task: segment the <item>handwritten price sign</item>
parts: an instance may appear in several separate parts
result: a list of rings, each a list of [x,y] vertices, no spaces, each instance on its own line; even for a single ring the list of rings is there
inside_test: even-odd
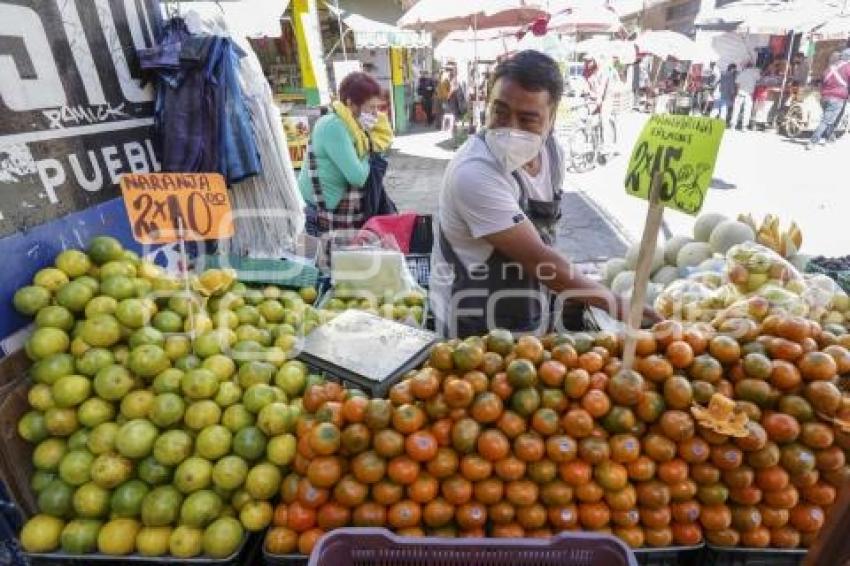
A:
[[[230,201],[224,179],[220,174],[200,173],[147,173],[143,174],[124,174],[120,183],[134,238],[141,244],[161,244],[174,242],[178,240],[205,240],[231,237],[234,232]]]
[[[700,117],[669,115],[653,115],[644,128],[635,146],[629,164],[625,181],[626,193],[648,200],[652,178],[657,174],[661,176],[661,201],[663,205],[695,216],[702,207],[713,173],[721,140],[725,129],[724,121]]]

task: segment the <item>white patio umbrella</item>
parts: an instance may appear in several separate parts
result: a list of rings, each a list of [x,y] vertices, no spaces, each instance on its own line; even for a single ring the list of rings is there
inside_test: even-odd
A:
[[[434,32],[446,32],[471,28],[479,30],[504,27],[518,27],[529,23],[547,13],[538,0],[420,0],[398,20],[397,25],[402,28],[428,30]]]
[[[622,24],[618,16],[613,10],[601,5],[579,5],[553,15],[547,26],[549,30],[561,33],[613,33],[618,31],[622,28]]]
[[[637,49],[635,43],[631,41],[619,40],[615,40],[604,37],[595,37],[579,42],[576,44],[574,49],[576,53],[581,53],[596,57],[608,58],[610,59],[617,58],[622,64],[631,64],[635,62],[637,53]]]
[[[664,30],[665,31],[648,31],[641,34],[635,40],[639,52],[656,56],[662,59],[672,58],[681,61],[704,62],[719,59],[719,54],[697,43],[683,34],[677,32]]]
[[[450,32],[434,49],[434,56],[439,59],[472,60],[476,58],[483,61],[492,61],[503,55],[515,50],[518,41],[513,28],[496,28],[475,32],[471,30],[458,30]]]

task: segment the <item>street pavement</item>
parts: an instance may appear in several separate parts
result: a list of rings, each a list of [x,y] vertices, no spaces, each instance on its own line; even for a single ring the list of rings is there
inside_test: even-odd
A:
[[[448,133],[419,128],[416,132],[397,138],[389,158],[390,165],[384,183],[400,210],[435,215],[437,208],[442,176],[446,166],[454,154],[455,144]],[[563,215],[558,227],[556,246],[576,263],[581,264],[586,272],[593,273],[608,257],[624,255],[628,244],[625,234],[598,204],[591,197],[579,190],[569,190],[564,196],[562,207]]]
[[[724,135],[712,184],[702,211],[714,211],[733,217],[750,211],[758,222],[767,213],[779,215],[784,229],[793,219],[801,227],[804,239],[802,251],[807,254],[836,256],[850,254],[850,187],[848,183],[850,168],[850,139],[840,140],[834,144],[806,151],[801,142],[788,140],[774,132],[750,132],[728,131]],[[573,261],[591,266],[611,257],[622,256],[629,244],[640,239],[647,209],[646,202],[626,195],[623,184],[629,153],[648,115],[633,113],[621,116],[619,122],[619,155],[605,165],[583,174],[568,173],[558,245]],[[455,149],[448,133],[422,129],[397,138],[389,159],[390,163],[385,185],[401,210],[411,210],[424,214],[433,214],[436,210],[442,174]],[[669,209],[665,214],[664,230],[666,234],[691,234],[694,217]]]
[[[724,134],[711,187],[705,201],[703,212],[718,212],[731,217],[750,211],[758,222],[768,213],[779,215],[783,228],[795,220],[803,232],[803,254],[835,256],[850,254],[850,191],[847,166],[850,162],[850,139],[843,139],[833,144],[806,151],[801,140],[789,140],[774,132],[728,131]],[[629,114],[620,118],[620,155],[605,166],[580,175],[568,175],[569,188],[588,196],[615,219],[629,240],[640,240],[646,213],[646,203],[625,194],[623,183],[631,149],[649,115]],[[669,209],[665,214],[665,226],[671,234],[691,234],[695,217]]]

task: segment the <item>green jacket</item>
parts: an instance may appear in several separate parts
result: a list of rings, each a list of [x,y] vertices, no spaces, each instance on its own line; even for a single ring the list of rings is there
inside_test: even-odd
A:
[[[353,140],[342,120],[332,113],[328,113],[317,121],[311,134],[310,145],[317,162],[319,180],[326,205],[330,211],[335,209],[350,186],[362,187],[368,177],[370,169],[368,155],[361,160],[357,155]],[[301,194],[307,203],[315,203],[314,191],[310,177],[306,159],[298,179]]]

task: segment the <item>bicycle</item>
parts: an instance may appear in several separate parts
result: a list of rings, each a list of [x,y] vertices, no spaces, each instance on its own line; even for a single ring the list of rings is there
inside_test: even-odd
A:
[[[603,146],[604,137],[602,118],[601,114],[591,112],[593,104],[589,102],[585,102],[576,108],[580,110],[577,120],[563,129],[565,155],[568,166],[572,171],[581,173],[591,170],[598,164],[603,165],[607,162],[617,142],[618,133],[615,120],[611,118],[611,140]]]

